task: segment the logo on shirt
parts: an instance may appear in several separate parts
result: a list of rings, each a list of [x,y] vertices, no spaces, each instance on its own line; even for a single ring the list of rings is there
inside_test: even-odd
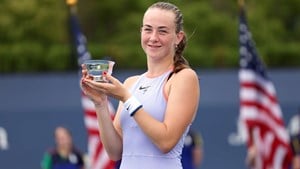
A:
[[[143,92],[143,95],[148,89],[148,88],[152,87],[150,86],[141,86],[140,85],[139,90]]]
[[[125,109],[128,111],[130,109],[131,105],[130,105]]]

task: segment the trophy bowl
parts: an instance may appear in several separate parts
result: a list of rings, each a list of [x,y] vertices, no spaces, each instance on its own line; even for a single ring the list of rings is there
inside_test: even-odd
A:
[[[107,80],[103,76],[103,72],[107,72],[108,74],[112,74],[113,68],[113,67],[115,63],[114,61],[106,60],[85,60],[84,63],[88,71],[88,74],[92,76],[94,81],[101,82],[107,82]]]

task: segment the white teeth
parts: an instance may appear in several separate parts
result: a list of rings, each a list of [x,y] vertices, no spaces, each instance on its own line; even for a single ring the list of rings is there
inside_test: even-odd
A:
[[[161,46],[149,45],[148,44],[149,47],[156,48],[160,47]]]

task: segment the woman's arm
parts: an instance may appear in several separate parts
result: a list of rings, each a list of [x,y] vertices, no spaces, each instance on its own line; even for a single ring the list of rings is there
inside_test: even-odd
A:
[[[121,158],[122,150],[122,142],[121,137],[119,134],[119,133],[118,129],[115,128],[112,122],[110,113],[108,109],[108,106],[101,106],[95,105],[97,116],[98,123],[100,135],[100,138],[110,158],[111,159],[115,161],[119,160]]]
[[[120,159],[121,157],[123,145],[122,144],[122,135],[120,123],[120,113],[122,109],[122,103],[119,105],[113,122],[112,122],[110,114],[108,107],[107,98],[105,89],[98,86],[106,86],[114,87],[112,84],[106,83],[98,84],[100,83],[93,82],[86,79],[84,83],[92,90],[98,94],[93,95],[88,92],[88,94],[94,102],[96,110],[99,127],[100,134],[101,134],[100,138],[108,154],[111,159],[116,161]],[[128,88],[134,83],[138,76],[127,78],[123,85],[115,79],[114,79],[117,84],[114,89],[117,90],[116,93],[120,93],[124,92],[126,95],[130,95]],[[84,91],[88,91],[87,89]]]

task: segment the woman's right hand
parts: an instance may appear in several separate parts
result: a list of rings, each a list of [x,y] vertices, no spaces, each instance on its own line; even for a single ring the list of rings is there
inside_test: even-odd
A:
[[[94,102],[95,106],[106,106],[107,104],[107,95],[104,93],[98,90],[97,90],[91,86],[87,83],[85,82],[88,80],[93,80],[93,77],[88,74],[86,66],[83,63],[82,68],[82,76],[80,82],[80,86],[85,95],[88,97]]]

